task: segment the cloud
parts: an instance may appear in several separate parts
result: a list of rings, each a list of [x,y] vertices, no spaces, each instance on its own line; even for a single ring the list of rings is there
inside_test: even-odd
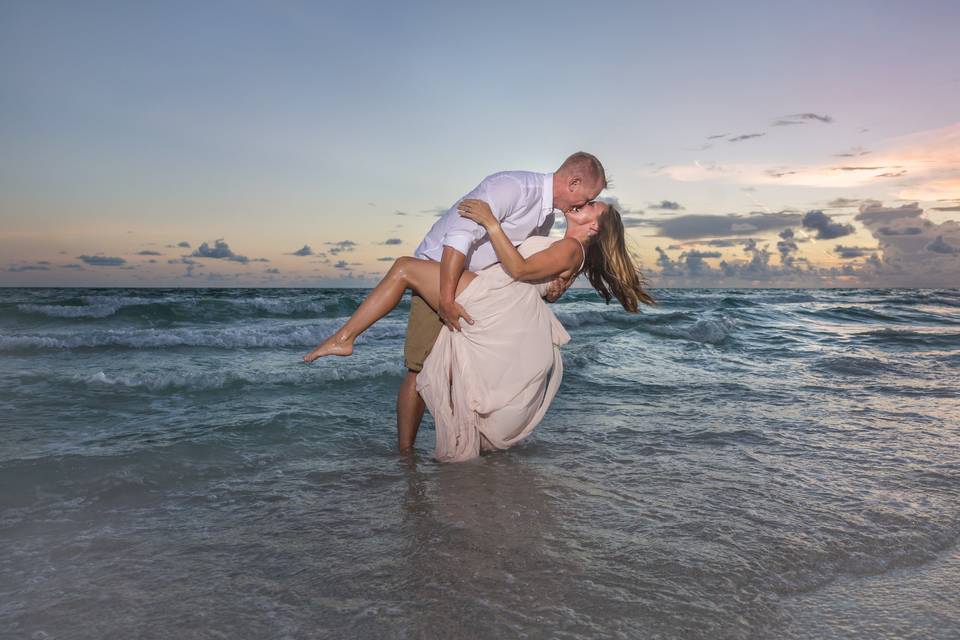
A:
[[[710,258],[716,259],[720,257],[719,252],[685,252],[675,259],[659,247],[655,247],[658,255],[656,262],[660,272],[647,274],[661,286],[819,286],[838,275],[842,275],[842,269],[813,267],[806,258],[793,256],[792,246],[787,252],[789,259],[779,265],[771,263],[772,254],[767,245],[759,246],[756,239],[750,238],[743,241],[742,251],[749,259],[743,260],[732,258],[721,259],[715,268],[704,260]],[[790,234],[785,231],[781,235],[782,241],[789,242]]]
[[[720,268],[726,277],[735,277],[748,279],[767,278],[771,275],[771,268],[769,262],[771,254],[766,245],[762,249],[758,247],[756,241],[752,240],[743,247],[744,252],[752,257],[746,263],[721,261]]]
[[[847,246],[837,244],[834,249],[834,253],[841,259],[849,259],[862,257],[879,251],[879,247],[869,247]]]
[[[939,207],[932,207],[932,209],[937,211],[956,212],[960,212],[960,205],[953,205],[955,206]]]
[[[647,274],[657,286],[788,286],[792,287],[849,286],[954,287],[960,280],[960,223],[952,220],[937,224],[925,217],[917,202],[888,208],[877,202],[863,202],[856,218],[877,242],[877,246],[836,244],[831,252],[842,263],[834,265],[816,265],[800,253],[804,228],[819,236],[849,235],[852,225],[840,224],[818,211],[806,214],[806,227],[781,229],[775,252],[756,238],[723,238],[687,241],[667,248],[681,251],[678,256],[658,246],[655,268]],[[715,251],[687,248],[693,244],[733,246],[734,242],[741,244],[745,260]],[[770,260],[779,253],[779,264]]]
[[[120,257],[114,257],[82,255],[76,257],[87,265],[96,266],[118,266],[126,264],[126,260]]]
[[[685,250],[686,247],[691,246],[731,247],[746,244],[753,241],[753,238],[724,238],[720,239],[699,239],[673,244],[668,247],[669,250]]]
[[[398,245],[402,244],[402,240],[399,238],[389,238],[382,243],[384,245]]]
[[[945,242],[942,235],[938,235],[936,239],[924,247],[929,251],[944,254],[953,254],[960,253],[960,249]]]
[[[794,213],[780,212],[776,213],[755,213],[745,216],[737,214],[716,215],[696,214],[688,214],[666,219],[650,220],[637,220],[639,224],[656,227],[658,235],[680,240],[715,237],[752,235],[759,232],[776,230],[799,224],[801,220],[800,214]]]
[[[279,274],[281,273],[279,269],[277,268],[268,268],[263,270],[265,273],[274,274]]]
[[[813,121],[829,124],[833,122],[833,118],[828,115],[820,115],[808,112],[785,116],[773,122],[771,126],[785,126],[806,124]]]
[[[868,199],[846,198],[840,197],[832,200],[827,203],[828,208],[843,208],[858,207],[864,204],[880,204],[877,200]]]
[[[774,178],[780,178],[784,176],[793,175],[797,173],[797,171],[795,171],[784,169],[767,169],[766,174]]]
[[[707,136],[706,140],[712,140],[717,139],[724,138],[729,135],[729,133],[725,133],[723,134],[716,134]]]
[[[704,260],[721,258],[721,252],[685,251],[675,260],[661,248],[655,247],[658,254],[656,263],[659,268],[663,284],[692,285],[705,285],[714,286],[722,282],[750,283],[775,281],[779,279],[803,277],[810,269],[801,269],[799,263],[803,260],[793,260],[790,264],[777,266],[770,264],[771,253],[766,245],[759,247],[755,239],[750,238],[743,242],[743,253],[749,256],[749,260],[732,260],[722,259],[716,268],[711,266]],[[806,275],[807,282],[815,282],[817,278]]]
[[[186,248],[190,248],[191,246],[189,242],[185,241],[181,241],[177,243],[177,247]]]
[[[68,269],[81,270],[85,270],[83,266],[79,264],[75,263],[72,263],[68,264],[60,265],[60,268]]]
[[[863,149],[861,147],[857,147],[848,152],[845,152],[834,154],[834,157],[845,157],[849,158],[856,157],[860,157],[872,153],[871,151]]]
[[[873,233],[884,236],[913,235],[921,234],[924,231],[919,227],[902,227],[898,229],[884,226],[877,228]]]
[[[693,275],[697,275],[709,269],[709,266],[703,261],[707,258],[719,258],[722,253],[715,251],[709,251],[705,252],[696,250],[692,250],[681,253],[680,259],[684,261],[687,271]]]
[[[144,250],[139,252],[135,255],[146,256],[158,256],[163,255],[159,252],[158,252],[150,250]]]
[[[689,164],[667,166],[651,171],[652,175],[663,175],[682,182],[727,182],[752,186],[769,184],[826,188],[896,188],[888,196],[910,201],[936,200],[940,198],[960,199],[960,122],[946,127],[877,142],[869,166],[852,165],[846,170],[831,163],[824,163],[794,166],[787,171],[778,163],[746,163],[724,164],[695,161]],[[882,183],[889,182],[875,175],[878,166],[883,172],[892,169],[907,171],[893,186]]]
[[[792,229],[788,228],[780,232],[778,235],[780,239],[777,243],[777,249],[781,259],[781,265],[790,266],[794,263],[794,255],[798,250],[798,245],[795,239],[795,235]]]
[[[684,209],[685,208],[678,203],[673,201],[663,200],[659,202],[661,203],[651,205],[650,204],[648,208],[656,210],[675,211]]]
[[[194,257],[212,259],[219,259],[239,262],[245,264],[251,261],[248,257],[234,253],[226,242],[222,238],[215,240],[213,248],[207,242],[203,242],[190,256]],[[262,258],[255,261],[265,261]]]
[[[298,250],[291,253],[290,255],[301,256],[309,256],[313,255],[313,251],[310,246],[305,244],[302,248]]]
[[[845,236],[854,233],[855,229],[853,225],[833,222],[828,215],[819,210],[813,210],[806,213],[802,220],[802,226],[808,229],[816,230],[816,239],[831,239]]]
[[[184,277],[192,277],[194,269],[204,268],[204,265],[186,256],[182,256],[178,259],[168,259],[167,264],[183,264],[187,266]]]
[[[12,265],[5,269],[9,272],[16,272],[39,271],[49,271],[50,269],[48,265],[38,263],[34,264]]]
[[[856,219],[876,238],[882,253],[878,274],[886,286],[945,286],[954,287],[960,280],[960,261],[957,249],[960,245],[960,223],[950,220],[937,224],[923,216],[923,210],[918,203],[910,203],[896,207],[885,207],[880,204],[862,206]]]
[[[240,273],[224,274],[219,273],[215,272],[209,272],[205,274],[206,281],[210,281],[219,282],[230,280],[235,280],[241,275]]]
[[[358,244],[351,240],[342,240],[335,242],[325,242],[325,244],[332,247],[328,250],[331,255],[337,255],[343,251],[352,252]]]
[[[390,262],[395,260],[395,257],[386,256],[384,257],[377,258],[377,261],[386,262]]]
[[[865,224],[891,223],[907,220],[914,221],[922,216],[923,210],[915,203],[906,204],[899,207],[885,207],[879,203],[870,203],[861,206],[855,220],[863,222]]]
[[[623,215],[629,215],[633,214],[635,215],[642,214],[643,210],[634,210],[619,201],[618,196],[608,195],[607,196],[597,197],[597,201],[606,203],[615,209]],[[563,219],[565,224],[565,217],[557,215],[558,219]]]
[[[393,215],[402,216],[406,216],[410,215],[408,213],[403,211],[398,210],[394,212]]]
[[[752,133],[750,134],[742,134],[729,139],[728,142],[737,142],[760,137],[767,135],[764,133]]]
[[[333,265],[335,269],[346,270],[348,270],[350,267],[348,262],[344,260],[339,260]]]

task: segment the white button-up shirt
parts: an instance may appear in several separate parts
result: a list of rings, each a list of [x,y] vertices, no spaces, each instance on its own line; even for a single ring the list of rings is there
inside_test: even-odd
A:
[[[470,271],[479,271],[499,261],[485,228],[469,219],[461,216],[457,209],[458,202],[469,198],[485,200],[499,221],[505,234],[516,246],[532,235],[547,236],[555,220],[553,202],[553,173],[540,173],[520,171],[505,171],[488,176],[475,188],[459,200],[437,220],[415,251],[415,257],[440,261],[444,246],[449,246],[466,255],[465,268]]]

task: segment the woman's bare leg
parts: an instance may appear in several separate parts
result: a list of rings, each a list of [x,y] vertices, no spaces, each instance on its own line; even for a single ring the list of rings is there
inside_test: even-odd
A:
[[[360,334],[381,318],[388,314],[400,301],[405,290],[410,289],[414,290],[435,310],[439,304],[439,262],[406,257],[401,257],[395,261],[392,267],[344,325],[337,331],[302,359],[308,363],[320,357],[331,355],[348,356],[352,354],[354,341]],[[458,282],[457,294],[476,277],[472,272],[465,271]]]

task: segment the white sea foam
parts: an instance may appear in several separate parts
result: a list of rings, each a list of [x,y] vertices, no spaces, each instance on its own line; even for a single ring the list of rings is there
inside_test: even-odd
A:
[[[601,310],[593,309],[570,311],[556,313],[557,317],[566,328],[575,328],[585,326],[606,325],[621,326],[636,325],[659,324],[683,321],[692,317],[692,312],[683,311],[673,312],[652,312],[648,311],[637,314],[630,314],[617,308]]]
[[[20,312],[59,318],[105,318],[113,315],[122,308],[163,302],[164,300],[139,297],[117,296],[83,296],[83,305],[20,304],[16,307]]]
[[[387,376],[400,376],[404,370],[400,361],[388,363],[341,363],[334,360],[322,366],[303,366],[289,371],[240,370],[183,372],[179,371],[157,371],[130,373],[99,371],[91,375],[75,375],[70,377],[69,382],[94,387],[120,387],[132,389],[142,389],[154,392],[175,390],[202,391],[244,386],[296,388],[325,382],[359,380]]]
[[[93,295],[81,297],[83,305],[67,305],[24,303],[16,306],[21,313],[40,315],[56,318],[83,318],[100,319],[112,316],[124,308],[147,305],[165,305],[192,308],[201,308],[205,305],[214,305],[207,310],[215,313],[222,312],[225,308],[235,308],[244,315],[250,315],[251,311],[280,316],[291,315],[321,315],[335,313],[339,310],[341,299],[314,300],[298,298],[273,298],[262,296],[250,298],[232,298],[228,297],[204,299],[181,295],[152,298],[129,296]]]
[[[689,339],[698,342],[715,344],[724,341],[736,329],[737,323],[732,318],[725,317],[707,318],[698,319],[691,327],[665,327],[660,330],[667,334]]]
[[[70,349],[116,347],[138,349],[181,347],[201,347],[231,349],[240,348],[265,348],[313,346],[324,339],[340,325],[339,321],[327,319],[304,324],[265,324],[234,327],[155,329],[101,329],[76,333],[58,333],[23,335],[0,335],[0,352],[28,349]],[[381,322],[363,335],[357,341],[399,338],[404,335],[405,327],[400,323]]]
[[[113,315],[119,307],[114,305],[89,305],[79,306],[24,304],[21,304],[16,308],[24,313],[41,315],[58,318],[103,318]]]

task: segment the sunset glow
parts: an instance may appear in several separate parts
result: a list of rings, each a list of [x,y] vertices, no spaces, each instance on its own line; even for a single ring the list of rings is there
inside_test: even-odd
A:
[[[4,88],[0,174],[0,286],[370,286],[396,256],[409,255],[437,216],[488,174],[505,169],[552,171],[569,152],[582,148],[600,157],[614,181],[603,197],[619,205],[647,275],[655,286],[950,286],[960,277],[960,143],[957,8],[952,3],[889,6],[857,1],[796,14],[790,9],[703,5],[689,15],[647,7],[607,7],[595,31],[602,47],[567,44],[566,32],[582,33],[560,10],[513,9],[508,21],[494,11],[477,16],[435,8],[403,13],[389,5],[330,8],[312,4],[233,8],[228,12],[187,6],[90,8],[25,4],[0,8],[0,75]],[[906,207],[910,215],[886,214],[901,227],[872,223],[868,210]],[[749,33],[756,50],[732,44]],[[457,33],[469,16],[471,35]],[[907,39],[910,47],[878,47]],[[498,33],[495,52],[486,40]]]

